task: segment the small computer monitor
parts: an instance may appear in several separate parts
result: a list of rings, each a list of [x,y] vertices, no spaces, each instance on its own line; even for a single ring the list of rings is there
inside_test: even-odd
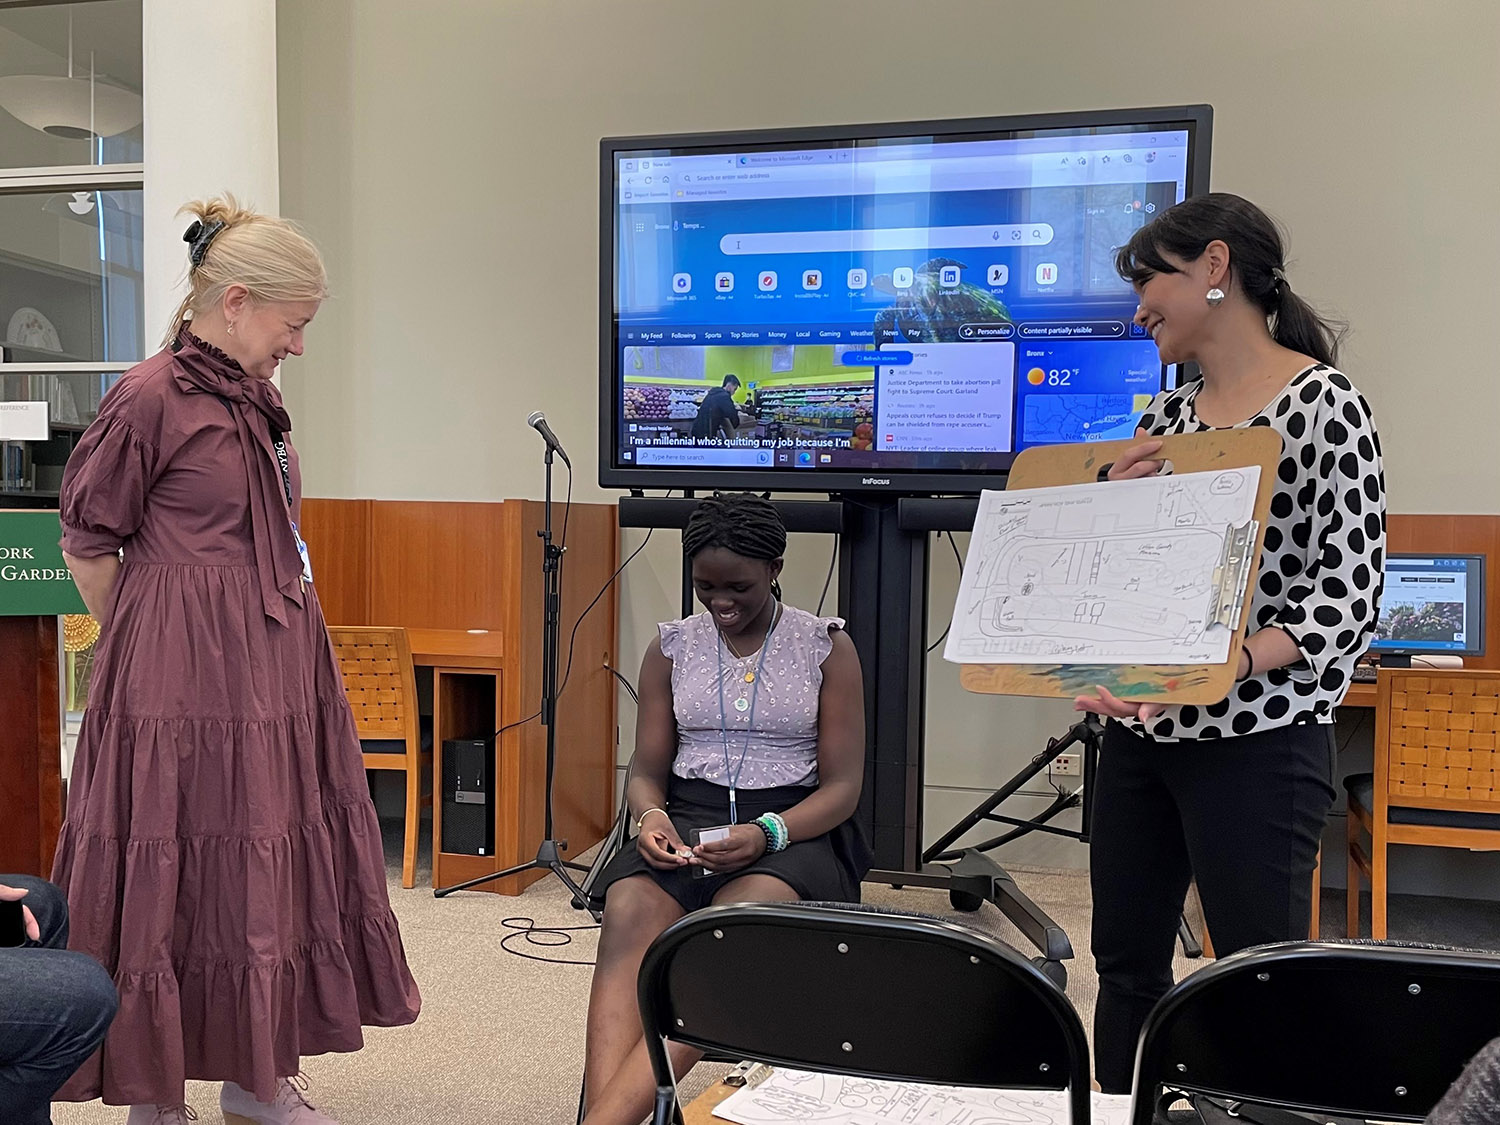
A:
[[[1437,554],[1388,554],[1384,563],[1384,586],[1381,607],[1370,652],[1386,664],[1409,664],[1411,657],[1436,655],[1475,656],[1484,654],[1485,558],[1481,555]]]

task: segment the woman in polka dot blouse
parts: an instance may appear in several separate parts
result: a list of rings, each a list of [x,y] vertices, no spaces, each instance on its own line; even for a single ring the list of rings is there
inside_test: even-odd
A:
[[[1289,287],[1281,235],[1265,213],[1237,195],[1209,194],[1180,203],[1140,230],[1118,254],[1118,269],[1140,295],[1135,320],[1152,335],[1164,363],[1197,362],[1203,376],[1153,398],[1140,421],[1139,442],[1110,467],[1110,480],[1156,474],[1161,435],[1247,426],[1271,426],[1284,440],[1247,638],[1231,692],[1208,706],[1129,704],[1103,690],[1074,704],[1108,717],[1096,784],[1092,829],[1093,951],[1101,980],[1095,1023],[1096,1076],[1105,1092],[1129,1092],[1138,1033],[1153,1005],[1171,984],[1171,956],[1187,885],[1195,878],[1215,947],[1221,955],[1261,943],[1306,938],[1311,913],[1311,879],[1323,824],[1335,796],[1333,715],[1371,638],[1379,605],[1385,533],[1385,492],[1378,437],[1369,406],[1348,378],[1334,367],[1338,335]]]
[[[645,949],[672,922],[711,903],[812,899],[856,902],[872,856],[855,814],[863,782],[865,733],[862,676],[858,655],[838,618],[824,618],[781,603],[777,581],[786,544],[786,528],[773,504],[751,493],[717,495],[698,504],[682,536],[697,594],[707,612],[661,625],[642,662],[634,767],[625,796],[639,836],[607,864],[593,892],[606,901],[587,1021],[585,1125],[634,1125],[650,1114],[655,1088],[637,1005],[636,982]],[[699,1056],[674,1044],[673,1068],[681,1076]],[[698,841],[695,831],[721,828],[724,839]]]

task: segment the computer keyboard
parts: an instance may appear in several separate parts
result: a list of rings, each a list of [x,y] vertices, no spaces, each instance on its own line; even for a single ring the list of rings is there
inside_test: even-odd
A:
[[[1378,670],[1375,666],[1365,665],[1357,665],[1353,671],[1352,676],[1352,682],[1361,683],[1372,683],[1377,681],[1378,675]]]

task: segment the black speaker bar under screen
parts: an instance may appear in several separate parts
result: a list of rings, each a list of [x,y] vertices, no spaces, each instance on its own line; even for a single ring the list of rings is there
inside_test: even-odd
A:
[[[684,528],[700,500],[691,498],[621,497],[618,506],[618,522],[621,527],[679,529]],[[834,501],[792,501],[774,500],[774,504],[788,531],[839,534],[843,531],[843,505]],[[972,516],[968,526],[972,527]]]
[[[974,526],[979,501],[978,497],[928,498],[904,497],[898,500],[897,520],[899,529],[906,532],[971,532]]]

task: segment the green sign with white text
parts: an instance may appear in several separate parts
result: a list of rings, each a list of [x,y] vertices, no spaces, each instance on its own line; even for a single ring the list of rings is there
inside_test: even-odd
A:
[[[59,543],[61,532],[58,512],[49,510],[0,510],[0,616],[84,614],[87,610],[66,566]]]

